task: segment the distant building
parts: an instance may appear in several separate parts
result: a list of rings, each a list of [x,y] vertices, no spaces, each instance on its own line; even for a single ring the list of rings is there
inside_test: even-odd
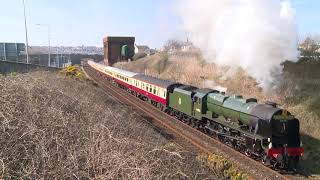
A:
[[[72,64],[71,60],[70,55],[62,54],[55,54],[53,55],[54,59],[52,61],[51,59],[51,63],[50,66],[53,67],[64,68],[71,65]]]
[[[26,48],[24,43],[14,43],[0,42],[0,60],[17,61],[19,61],[19,59],[25,59],[25,50]]]
[[[110,37],[106,37],[103,39],[104,55],[104,63],[111,66],[112,65],[117,62],[126,61],[127,61],[133,57],[134,53],[134,47],[135,37],[122,37],[108,36]]]
[[[192,43],[187,41],[187,42],[182,43],[181,47],[181,51],[185,52],[190,51],[194,49],[195,49],[195,48]]]
[[[146,45],[135,45],[135,51],[136,55],[138,53],[143,53],[150,54],[150,48]]]
[[[146,45],[135,45],[135,54],[140,53],[144,53],[149,56],[150,55],[152,55],[156,53],[157,51],[155,49],[151,49]]]

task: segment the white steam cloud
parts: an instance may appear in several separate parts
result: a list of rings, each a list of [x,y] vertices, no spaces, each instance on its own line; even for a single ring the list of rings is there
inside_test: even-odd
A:
[[[295,20],[295,12],[291,5],[290,1],[278,0],[181,0],[178,4],[178,13],[182,18],[184,31],[188,32],[193,43],[202,50],[206,59],[211,62],[222,65],[239,66],[246,70],[249,74],[257,80],[264,89],[270,88],[274,82],[277,75],[281,74],[282,70],[281,62],[288,60],[296,61],[298,56],[297,43],[297,34]]]

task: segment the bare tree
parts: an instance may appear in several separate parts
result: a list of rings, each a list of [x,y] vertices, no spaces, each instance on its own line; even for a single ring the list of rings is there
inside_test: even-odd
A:
[[[304,58],[302,59],[311,60],[319,60],[320,58],[320,36],[315,36],[317,35],[311,36],[312,35],[308,36],[300,46],[301,56]]]

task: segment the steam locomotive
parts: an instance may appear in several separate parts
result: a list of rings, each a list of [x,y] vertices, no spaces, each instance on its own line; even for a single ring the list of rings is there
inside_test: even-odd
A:
[[[135,73],[96,63],[92,61],[88,61],[86,65],[97,73],[101,77],[118,85],[139,98],[149,102],[163,111],[177,118],[206,133],[219,139],[219,140],[245,154],[256,159],[261,159],[264,164],[272,166],[276,168],[295,170],[304,151],[300,138],[299,125],[299,120],[295,118],[292,114],[284,109],[278,107],[277,104],[270,102],[263,104],[258,103],[254,98],[245,99],[241,96],[237,95],[228,96],[224,93],[211,89],[201,89],[191,86],[160,79],[139,73]]]

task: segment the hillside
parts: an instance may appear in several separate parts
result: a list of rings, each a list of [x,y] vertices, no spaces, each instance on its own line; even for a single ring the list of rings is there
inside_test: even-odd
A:
[[[309,172],[313,174],[320,175],[320,166],[315,164],[320,164],[320,112],[320,78],[319,73],[320,63],[312,61],[308,62],[291,63],[285,62],[284,67],[283,80],[278,82],[278,88],[271,93],[265,94],[254,79],[249,76],[241,69],[232,69],[231,74],[228,67],[218,67],[218,65],[206,63],[200,55],[183,53],[169,55],[164,53],[147,57],[128,63],[119,63],[114,66],[132,71],[144,73],[161,78],[180,82],[200,87],[205,86],[205,87],[214,88],[221,86],[227,88],[227,94],[240,94],[246,97],[255,97],[261,102],[269,100],[276,102],[293,113],[299,119],[302,133],[302,139],[306,152],[303,158],[302,165]],[[203,82],[203,77],[207,80]]]
[[[43,72],[39,71],[26,74],[14,74],[0,77],[0,179],[92,179],[171,179],[221,179],[223,174],[205,166],[199,161],[196,154],[187,150],[175,143],[167,136],[160,133],[158,129],[150,124],[136,111],[123,105],[109,96],[95,84],[88,80],[75,80],[53,72]]]

